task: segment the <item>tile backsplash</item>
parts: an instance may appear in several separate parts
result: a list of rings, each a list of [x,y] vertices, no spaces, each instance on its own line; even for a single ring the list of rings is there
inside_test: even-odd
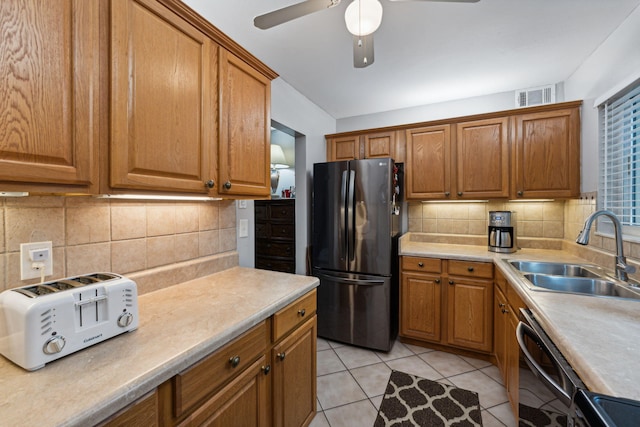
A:
[[[477,236],[487,237],[488,215],[489,211],[504,210],[515,211],[517,215],[517,223],[518,237],[563,239],[564,234],[565,201],[537,202],[513,202],[491,201],[486,203],[480,202],[458,203],[431,203],[413,202],[409,203],[409,216],[408,225],[409,231],[415,232]]]
[[[237,265],[235,205],[233,201],[179,202],[170,201],[152,202],[100,199],[85,197],[31,196],[23,198],[0,198],[0,290],[36,282],[37,280],[21,281],[19,267],[20,243],[52,240],[54,272],[47,280],[99,271],[110,271],[126,275],[137,281],[140,294],[226,268]]]

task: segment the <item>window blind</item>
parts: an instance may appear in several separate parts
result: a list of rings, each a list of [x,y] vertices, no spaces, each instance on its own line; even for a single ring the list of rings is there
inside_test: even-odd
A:
[[[599,191],[601,208],[610,210],[616,214],[624,226],[640,226],[640,207],[638,203],[640,199],[640,79],[599,106],[600,137]]]

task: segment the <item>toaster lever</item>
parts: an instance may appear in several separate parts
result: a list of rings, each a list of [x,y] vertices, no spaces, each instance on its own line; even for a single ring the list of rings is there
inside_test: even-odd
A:
[[[99,301],[107,299],[107,295],[100,295],[98,296],[92,297],[88,299],[84,300],[75,301],[75,305],[78,306],[83,306],[91,303],[95,303]]]

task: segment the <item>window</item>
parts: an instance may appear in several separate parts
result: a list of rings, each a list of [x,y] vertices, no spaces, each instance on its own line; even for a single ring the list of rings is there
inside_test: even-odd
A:
[[[610,210],[616,214],[625,228],[625,234],[640,235],[640,84],[638,80],[599,106],[600,149],[599,208]],[[603,224],[605,231],[607,227]]]

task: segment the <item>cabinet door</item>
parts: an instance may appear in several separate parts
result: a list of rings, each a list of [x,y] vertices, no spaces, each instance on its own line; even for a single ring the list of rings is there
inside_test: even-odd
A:
[[[508,117],[461,123],[457,124],[456,139],[456,194],[458,198],[505,198],[509,196],[509,158]]]
[[[498,286],[499,285],[494,285],[494,305],[493,309],[494,313],[494,352],[496,359],[497,365],[503,378],[507,381],[506,358],[507,347],[506,349],[507,307],[507,303],[506,298]]]
[[[447,292],[448,304],[448,334],[447,338],[448,344],[480,351],[491,352],[493,347],[493,285],[492,281],[473,281],[449,276]]]
[[[154,0],[114,0],[111,4],[111,58],[112,72],[111,103],[110,184],[112,188],[167,190],[207,193],[205,182],[211,179],[210,152],[214,142],[215,121],[213,117],[211,96],[213,96],[211,61],[215,59],[215,52],[209,38]]]
[[[230,383],[204,403],[195,411],[179,424],[180,427],[205,425],[215,427],[239,426],[244,427],[256,427],[269,426],[268,387],[268,370],[266,362],[266,357],[263,355]]]
[[[564,197],[574,197],[579,194],[580,186],[580,151],[579,142],[580,128],[579,107],[573,108],[520,115],[515,117],[515,136],[513,192],[513,196],[521,198]]]
[[[407,273],[403,272],[400,291],[401,304],[400,309],[400,332],[403,336],[437,342],[441,341],[441,277],[437,275]]]
[[[327,140],[327,161],[347,161],[361,158],[360,151],[360,136],[346,136],[348,137],[331,138]]]
[[[272,351],[273,380],[273,408],[274,426],[297,426],[308,425],[316,414],[316,341],[317,331],[315,315],[294,332],[274,347]]]
[[[0,181],[6,182],[37,183],[40,191],[59,189],[62,184],[72,191],[86,191],[97,182],[97,173],[99,121],[98,89],[99,79],[99,2],[79,0],[62,0],[53,2],[4,0],[0,4],[0,76]]]
[[[446,199],[450,197],[450,177],[451,155],[450,125],[444,125],[406,130],[406,160],[407,164],[405,169],[406,179],[406,199]]]
[[[103,422],[98,424],[101,427],[116,427],[139,426],[152,427],[159,426],[159,402],[157,390],[154,391],[142,397],[129,406]]]
[[[220,129],[218,170],[219,174],[218,193],[223,194],[265,196],[270,196],[270,80],[240,59],[224,49],[220,48]]]
[[[395,130],[390,132],[383,132],[372,134],[364,135],[363,138],[365,154],[365,158],[371,158],[388,157],[395,158],[396,138],[396,134]]]

